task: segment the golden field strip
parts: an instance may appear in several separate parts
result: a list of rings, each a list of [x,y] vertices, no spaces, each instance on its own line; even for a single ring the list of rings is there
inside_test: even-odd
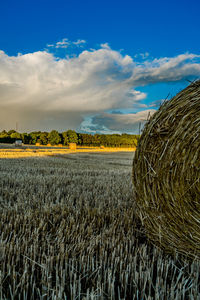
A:
[[[132,164],[134,153],[129,151],[125,152],[88,151],[54,155],[7,158],[0,158],[0,300],[43,300],[166,300],[195,300],[200,299],[200,261],[189,261],[179,254],[172,257],[150,243],[145,236],[143,227],[135,215],[132,187]],[[15,153],[20,154],[22,150],[15,149]]]
[[[4,145],[0,145],[0,158],[21,158],[25,157],[42,156],[46,156],[63,155],[76,152],[79,153],[98,152],[102,153],[107,152],[133,152],[137,149],[133,148],[114,148],[108,147],[104,148],[96,147],[79,147],[75,150],[72,150],[66,147],[60,147],[54,146],[56,147],[37,146],[33,146],[25,145],[21,147],[16,147],[13,145],[8,146],[10,145],[2,144]]]

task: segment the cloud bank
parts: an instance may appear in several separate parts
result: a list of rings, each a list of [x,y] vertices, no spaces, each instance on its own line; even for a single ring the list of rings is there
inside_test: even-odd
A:
[[[54,128],[61,131],[70,128],[76,129],[81,128],[81,124],[85,116],[93,115],[93,125],[101,127],[103,123],[106,128],[113,130],[119,130],[125,128],[130,129],[133,124],[137,124],[138,120],[138,116],[142,118],[142,113],[126,115],[114,114],[105,113],[110,110],[132,109],[148,96],[144,93],[139,91],[139,87],[150,84],[155,84],[159,82],[175,82],[191,76],[200,76],[200,56],[195,54],[188,53],[169,58],[169,57],[151,60],[148,55],[143,62],[139,62],[127,55],[123,55],[118,51],[112,50],[107,43],[101,45],[100,49],[84,50],[78,55],[73,57],[58,58],[47,50],[15,56],[8,56],[4,51],[0,51],[0,128],[5,129],[15,128],[15,122],[18,121],[21,131],[41,130],[50,130]],[[68,40],[64,39],[53,46],[63,47],[67,46]],[[74,43],[81,45],[86,42],[83,40],[78,40]]]
[[[149,109],[147,110],[138,112],[134,114],[134,113],[123,114],[117,113],[103,113],[96,116],[92,117],[93,130],[97,130],[101,132],[105,132],[105,128],[112,132],[121,133],[134,133],[139,134],[139,132],[144,125],[148,118],[154,114],[157,111],[153,109]]]

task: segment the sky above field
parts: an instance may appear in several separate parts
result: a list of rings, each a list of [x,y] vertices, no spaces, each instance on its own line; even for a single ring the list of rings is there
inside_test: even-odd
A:
[[[200,42],[199,33],[200,25],[199,20],[200,2],[196,0],[186,1],[154,1],[104,0],[98,1],[36,0],[0,1],[0,130],[15,129],[17,121],[19,131],[49,130],[56,129],[61,132],[71,128],[81,132],[98,133],[139,133],[140,124],[144,124],[146,119],[157,110],[164,99],[170,98],[188,85],[190,81],[200,78]]]

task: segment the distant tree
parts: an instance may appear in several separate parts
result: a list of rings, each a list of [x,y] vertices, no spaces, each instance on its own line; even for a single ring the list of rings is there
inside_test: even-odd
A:
[[[62,133],[59,133],[60,139],[60,144],[62,144],[63,146],[64,142],[64,141]]]
[[[93,136],[91,134],[81,133],[80,136],[81,142],[82,140],[82,145],[89,146],[93,144]]]
[[[9,130],[8,133],[8,135],[12,135],[10,134],[17,132],[14,130]]]
[[[29,144],[30,142],[31,137],[30,137],[28,133],[22,133],[21,136],[21,138],[24,144]]]
[[[77,145],[78,141],[78,138],[77,133],[73,130],[69,130],[67,131],[68,141],[70,143],[76,143]]]
[[[28,143],[32,144],[36,144],[40,138],[41,132],[42,131],[34,131],[36,132],[32,132],[29,134],[30,138],[30,142]]]
[[[8,132],[5,130],[4,129],[1,133],[0,131],[0,135],[8,135]]]
[[[12,139],[21,139],[21,134],[17,132],[12,133],[10,136]]]
[[[110,134],[112,135],[107,135],[107,138],[109,142],[109,146],[114,147],[119,147],[121,144],[121,136],[118,134]]]
[[[0,143],[13,143],[15,140],[16,139],[12,139],[4,129],[1,133],[0,131]]]
[[[0,132],[0,138],[3,138],[9,136],[5,131],[1,131],[3,132]]]
[[[131,135],[132,146],[135,147],[137,147],[138,142],[139,138],[139,134],[138,136],[136,135]]]
[[[77,133],[78,141],[78,145],[82,145],[82,140],[81,133]]]
[[[7,131],[3,130],[0,134],[0,142],[4,143],[13,143],[17,139],[22,139],[23,143],[28,144],[36,144],[37,142],[45,146],[48,142],[54,145],[61,143],[64,145],[68,145],[70,143],[75,143],[79,145],[92,146],[101,146],[99,145],[114,147],[136,147],[139,141],[140,135],[123,133],[124,134],[93,134],[95,135],[84,133],[77,133],[73,130],[68,130],[62,133],[58,133],[56,130],[52,130],[50,133],[46,132],[37,131],[29,133],[30,134],[24,133],[19,133],[14,130]]]
[[[62,133],[63,145],[68,145],[69,141],[67,131]]]
[[[100,146],[101,142],[100,139],[100,135],[99,134],[95,134],[93,137],[93,142],[91,143],[95,146]]]
[[[56,145],[60,143],[61,139],[59,134],[58,131],[54,130],[52,130],[48,135],[48,142],[53,145]]]
[[[40,135],[39,140],[37,142],[43,145],[47,145],[48,143],[48,134],[49,136],[48,132],[42,132]]]
[[[101,135],[100,136],[100,144],[103,146],[107,146],[108,143],[107,136],[103,134]]]

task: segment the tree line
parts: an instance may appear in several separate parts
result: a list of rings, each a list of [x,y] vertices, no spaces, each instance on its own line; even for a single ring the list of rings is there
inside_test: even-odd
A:
[[[139,138],[139,135],[133,135],[124,133],[122,134],[93,134],[95,135],[84,133],[78,133],[73,130],[68,130],[61,133],[55,130],[53,130],[50,132],[35,131],[30,133],[20,133],[14,130],[8,130],[10,131],[3,130],[0,134],[0,143],[14,143],[15,141],[20,139],[25,144],[35,145],[36,143],[42,145],[49,145],[47,144],[55,145],[59,145],[67,146],[71,143],[75,143],[80,146],[95,146],[100,147],[98,146],[113,147],[133,147],[137,146],[137,142]]]

